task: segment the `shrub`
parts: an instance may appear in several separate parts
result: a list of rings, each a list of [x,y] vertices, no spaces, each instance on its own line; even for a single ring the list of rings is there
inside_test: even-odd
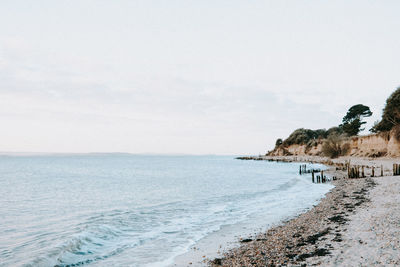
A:
[[[326,156],[331,157],[329,158],[334,158],[345,155],[347,154],[350,148],[350,144],[346,142],[344,142],[344,139],[339,136],[335,135],[331,135],[323,144],[322,149],[322,153]]]
[[[343,134],[344,133],[343,128],[335,126],[336,127],[333,127],[329,128],[326,132],[326,137],[328,137],[332,135],[332,136],[335,135],[339,136]]]
[[[288,137],[288,138],[283,141],[283,146],[287,147],[291,145],[296,144],[302,145],[303,144],[307,144],[311,141],[317,139],[321,139],[326,138],[326,131],[327,130],[323,129],[314,130],[301,128],[296,130]]]
[[[393,135],[397,141],[400,141],[400,125],[395,126],[392,130],[393,132]]]

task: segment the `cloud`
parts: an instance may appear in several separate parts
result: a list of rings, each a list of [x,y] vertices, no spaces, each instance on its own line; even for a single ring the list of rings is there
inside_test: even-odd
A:
[[[275,138],[283,138],[296,128],[326,128],[339,124],[346,111],[351,105],[362,103],[370,106],[377,118],[386,98],[398,85],[400,37],[395,34],[400,26],[396,10],[397,4],[366,4],[359,2],[316,5],[311,9],[301,1],[289,5],[279,2],[266,4],[261,1],[248,6],[237,0],[226,4],[206,2],[185,4],[173,1],[164,6],[150,2],[134,3],[124,1],[104,2],[92,13],[90,2],[73,2],[67,5],[49,0],[46,5],[25,7],[15,2],[3,2],[0,11],[0,24],[2,28],[0,39],[0,116],[4,130],[0,132],[0,150],[80,152],[96,151],[214,153],[262,153],[274,144]]]

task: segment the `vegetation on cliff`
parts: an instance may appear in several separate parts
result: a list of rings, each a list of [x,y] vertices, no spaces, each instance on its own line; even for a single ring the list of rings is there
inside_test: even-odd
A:
[[[350,149],[350,144],[348,143],[346,138],[341,137],[337,135],[331,135],[325,140],[324,141],[322,147],[322,154],[331,158],[335,158],[337,157],[346,155]]]
[[[357,135],[365,129],[361,127],[366,124],[363,118],[370,117],[372,113],[369,107],[362,104],[358,104],[349,108],[340,125],[331,128],[327,130],[323,129],[314,130],[302,128],[297,129],[293,132],[285,140],[277,139],[274,151],[280,150],[283,154],[290,154],[288,147],[295,145],[305,146],[305,153],[308,153],[312,147],[320,146],[317,151],[321,154],[332,158],[345,155],[350,151],[350,138]],[[390,96],[387,100],[383,112],[382,119],[375,124],[370,131],[376,133],[387,132],[388,136],[393,135],[400,141],[400,86]]]
[[[392,130],[395,126],[400,125],[400,86],[399,88],[393,92],[387,100],[384,108],[383,111],[382,119],[373,126],[370,131],[375,133],[380,132],[388,131]]]
[[[301,128],[296,130],[293,133],[281,143],[285,147],[295,144],[307,144],[313,140],[326,138],[326,131],[327,130],[323,129],[314,130]],[[279,144],[278,141],[277,139],[277,144]]]

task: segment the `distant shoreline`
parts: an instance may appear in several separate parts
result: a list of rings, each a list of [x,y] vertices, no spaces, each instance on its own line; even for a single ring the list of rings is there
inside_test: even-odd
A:
[[[333,160],[325,157],[307,156],[281,156],[277,157],[265,156],[245,157],[240,159],[255,160],[264,160],[294,162],[307,162],[320,163],[330,166],[327,173],[337,176],[338,180],[332,182],[335,186],[314,208],[276,227],[271,228],[265,233],[261,233],[254,237],[250,237],[238,247],[224,253],[223,257],[214,259],[208,263],[212,266],[298,266],[319,265],[323,266],[332,265],[354,266],[361,264],[372,264],[379,261],[387,251],[379,250],[379,243],[374,240],[355,241],[360,233],[355,222],[359,221],[361,215],[366,223],[365,228],[373,229],[373,214],[369,210],[372,204],[377,204],[379,208],[382,198],[377,197],[377,192],[388,190],[392,186],[400,187],[400,177],[392,177],[392,163],[400,163],[400,159],[387,158],[375,159],[366,158],[344,157]],[[346,178],[347,174],[338,167],[350,160],[351,164],[368,166],[366,173],[367,178],[351,179]],[[384,165],[384,177],[370,178],[372,165],[376,167]],[[361,251],[374,244],[375,241],[377,247],[376,252],[361,256]],[[385,201],[400,207],[399,198],[395,199],[397,194]],[[355,255],[342,257],[344,246]],[[398,258],[387,258],[385,262],[400,263]],[[386,224],[382,224],[382,232],[389,231]],[[392,237],[398,243],[399,235]],[[368,238],[373,239],[373,230]],[[400,225],[395,229],[400,231]],[[388,214],[381,215],[386,218]]]

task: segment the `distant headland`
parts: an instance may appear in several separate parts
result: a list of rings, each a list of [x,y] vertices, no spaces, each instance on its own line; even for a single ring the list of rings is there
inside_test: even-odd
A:
[[[390,95],[386,102],[383,112],[381,120],[375,122],[374,126],[370,130],[371,134],[363,136],[357,135],[363,130],[363,126],[366,122],[363,119],[372,115],[369,107],[361,104],[358,104],[351,107],[343,118],[342,123],[327,130],[323,129],[314,130],[301,128],[296,130],[285,139],[277,139],[274,149],[268,152],[267,156],[294,156],[299,155],[322,156],[333,158],[344,156],[348,156],[369,157],[373,158],[382,157],[400,157],[400,86]]]

